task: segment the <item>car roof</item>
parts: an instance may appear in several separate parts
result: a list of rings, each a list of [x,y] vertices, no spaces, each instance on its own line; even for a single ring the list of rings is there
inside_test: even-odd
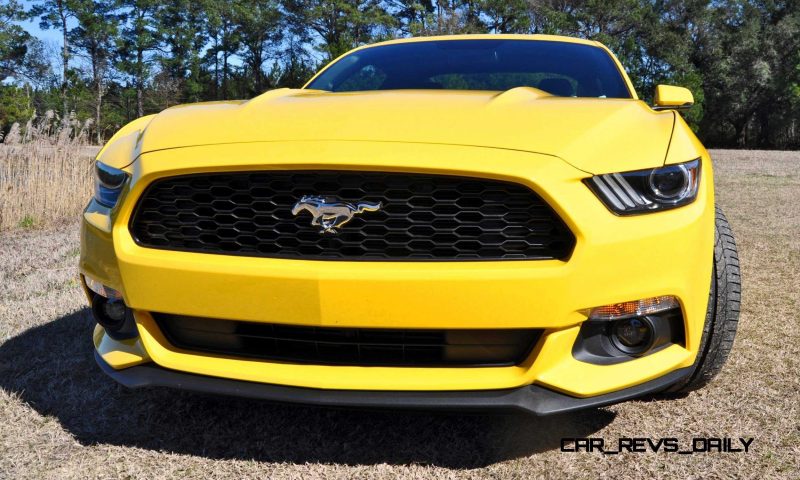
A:
[[[360,48],[367,48],[375,46],[432,41],[482,40],[496,40],[500,39],[513,40],[551,41],[580,44],[595,46],[602,46],[599,42],[580,38],[557,35],[531,34],[462,34],[458,35],[450,35],[428,36],[415,37],[395,39],[366,45]]]

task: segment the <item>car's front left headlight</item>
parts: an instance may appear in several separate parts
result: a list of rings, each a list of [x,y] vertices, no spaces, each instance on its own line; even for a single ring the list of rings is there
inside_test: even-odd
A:
[[[619,215],[627,215],[659,211],[679,207],[692,202],[696,198],[699,184],[700,168],[700,158],[686,163],[670,165],[653,169],[598,175],[585,180],[586,183],[611,211]]]
[[[94,197],[97,202],[106,207],[113,208],[117,203],[121,194],[126,181],[128,178],[128,174],[122,170],[114,168],[98,161],[95,164],[95,192]]]

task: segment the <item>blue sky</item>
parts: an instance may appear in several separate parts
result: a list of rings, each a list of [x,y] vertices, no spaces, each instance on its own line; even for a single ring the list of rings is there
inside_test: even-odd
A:
[[[16,22],[20,25],[33,36],[47,43],[55,42],[59,45],[63,44],[62,43],[60,31],[52,29],[46,30],[39,29],[39,19],[31,21]]]
[[[39,27],[40,19],[35,17],[34,19],[14,22],[24,28],[28,33],[42,41],[49,46],[55,47],[56,51],[60,51],[63,45],[62,36],[58,29],[50,29],[44,30]],[[51,59],[53,69],[57,76],[60,74],[60,64],[57,55],[53,55]],[[29,1],[23,1],[22,3],[25,9],[29,10],[35,2]],[[14,78],[8,78],[3,81],[4,84],[14,82]],[[70,27],[74,27],[75,23],[74,18],[69,24]]]
[[[19,21],[15,22],[22,27],[33,36],[44,42],[46,45],[56,47],[55,52],[59,52],[63,46],[62,35],[59,29],[49,28],[51,29],[41,29],[39,25],[40,21],[38,17],[31,20]],[[54,55],[51,59],[54,72],[59,75],[61,67],[57,55]],[[28,1],[22,1],[25,10],[29,10],[36,2]],[[72,28],[77,24],[73,18],[68,21],[68,27]]]
[[[47,43],[56,42],[60,47],[62,44],[61,35],[57,29],[42,30],[39,26],[40,19],[36,18],[28,21],[16,22],[28,31],[30,34]],[[37,2],[26,0],[22,2],[25,9],[28,10]],[[74,19],[70,23],[70,27],[74,26]]]
[[[42,29],[39,26],[40,21],[38,17],[31,20],[19,21],[14,23],[20,25],[33,36],[41,40],[47,45],[57,47],[57,53],[63,47],[62,34],[58,28]],[[33,5],[37,3],[36,1],[26,0],[22,2],[26,10],[30,10]],[[77,26],[77,22],[74,18],[68,20],[68,28],[72,29]],[[52,58],[53,66],[57,73],[61,66],[57,64],[59,60],[58,58]],[[231,63],[235,65],[239,64],[239,58],[231,58]],[[73,62],[79,61],[74,58],[71,62],[71,66],[74,66]]]

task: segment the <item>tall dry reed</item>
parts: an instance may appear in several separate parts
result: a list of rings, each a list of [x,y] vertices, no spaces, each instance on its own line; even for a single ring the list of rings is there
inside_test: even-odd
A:
[[[99,148],[88,145],[87,130],[90,122],[82,123],[74,119],[62,121],[52,112],[48,111],[43,117],[31,119],[24,127],[14,123],[0,145],[0,230],[41,226],[76,219],[87,203],[93,188],[93,177],[92,172],[93,158]]]

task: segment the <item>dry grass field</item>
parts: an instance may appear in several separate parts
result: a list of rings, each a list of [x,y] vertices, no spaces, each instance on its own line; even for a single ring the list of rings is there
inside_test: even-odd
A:
[[[0,232],[0,478],[374,478],[669,478],[800,478],[800,239],[800,152],[714,151],[718,199],[732,224],[739,245],[743,282],[743,306],[739,332],[729,363],[719,377],[705,389],[674,400],[646,399],[560,417],[540,419],[521,415],[470,415],[377,411],[353,411],[277,405],[239,399],[211,397],[169,390],[129,391],[115,385],[94,365],[90,336],[92,322],[76,279],[77,239],[76,224]],[[621,437],[675,437],[687,444],[694,437],[755,437],[749,453],[713,453],[690,455],[658,453],[628,453],[613,455],[559,452],[561,437],[601,437],[612,443]]]
[[[31,119],[23,129],[17,124],[12,125],[11,130],[0,144],[0,231],[18,228],[47,227],[77,216],[85,206],[93,185],[92,167],[94,158],[100,147],[87,145],[87,128],[90,122],[84,123],[74,120],[61,123],[49,110],[43,117]]]

